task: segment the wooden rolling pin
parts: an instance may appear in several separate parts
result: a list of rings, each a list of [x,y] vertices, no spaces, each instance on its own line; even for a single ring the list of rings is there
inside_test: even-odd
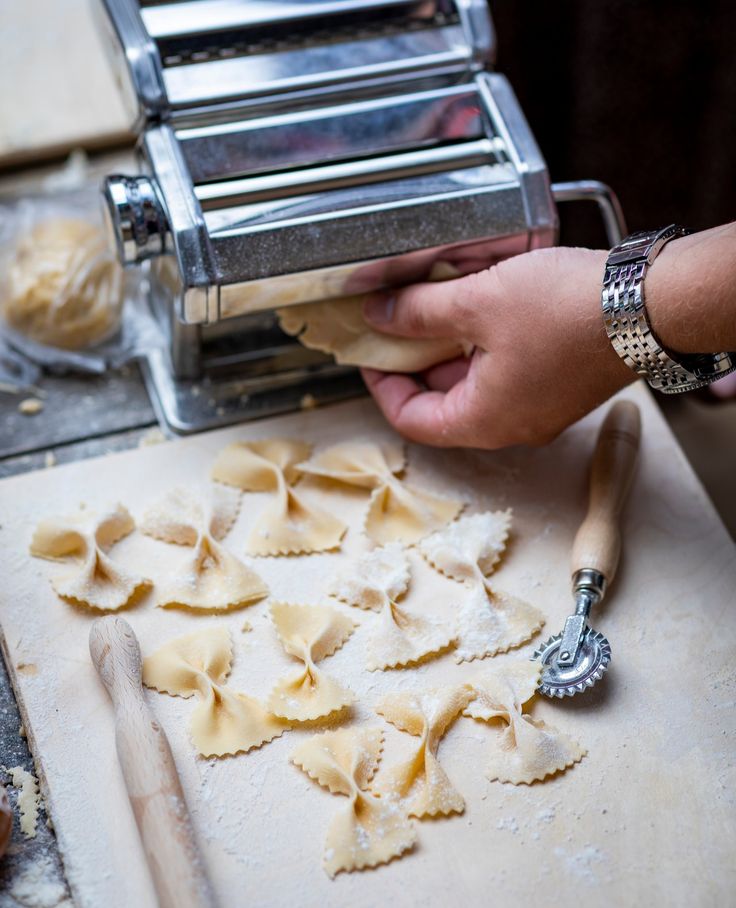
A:
[[[112,700],[115,714],[117,752],[132,807],[161,908],[214,908],[217,903],[195,840],[193,829],[168,740],[144,699],[141,678],[141,656],[138,642],[130,625],[120,617],[108,616],[96,620],[90,629],[89,647],[93,663]]]

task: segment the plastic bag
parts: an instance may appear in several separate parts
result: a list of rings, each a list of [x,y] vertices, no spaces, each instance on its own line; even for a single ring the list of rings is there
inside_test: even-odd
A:
[[[78,372],[101,374],[164,344],[163,336],[144,299],[145,285],[138,270],[123,270],[109,246],[103,223],[99,188],[86,182],[75,188],[0,203],[0,383],[21,387],[37,382],[39,370],[55,373]]]

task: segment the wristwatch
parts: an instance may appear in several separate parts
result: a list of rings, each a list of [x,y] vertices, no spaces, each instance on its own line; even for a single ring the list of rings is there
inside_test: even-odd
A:
[[[676,354],[663,348],[650,326],[645,308],[644,279],[648,268],[666,243],[672,239],[687,235],[691,231],[674,224],[658,231],[643,231],[632,234],[611,250],[607,259],[602,294],[602,308],[607,335],[617,353],[629,367],[647,380],[651,387],[664,393],[680,393],[704,386],[736,369],[736,353],[700,354]]]

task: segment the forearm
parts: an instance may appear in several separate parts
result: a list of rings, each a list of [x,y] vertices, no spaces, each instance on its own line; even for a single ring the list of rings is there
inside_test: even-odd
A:
[[[652,329],[662,345],[676,353],[712,353],[736,350],[736,222],[674,240],[667,244],[649,269],[645,282],[645,301]]]

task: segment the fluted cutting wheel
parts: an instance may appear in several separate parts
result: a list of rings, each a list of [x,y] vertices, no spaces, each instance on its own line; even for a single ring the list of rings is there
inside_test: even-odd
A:
[[[557,660],[562,634],[551,637],[535,651],[533,658],[542,662],[543,668],[538,690],[547,696],[560,698],[574,695],[591,687],[602,677],[611,659],[611,648],[607,639],[600,633],[587,628],[586,632],[575,662],[572,666],[560,666]]]

